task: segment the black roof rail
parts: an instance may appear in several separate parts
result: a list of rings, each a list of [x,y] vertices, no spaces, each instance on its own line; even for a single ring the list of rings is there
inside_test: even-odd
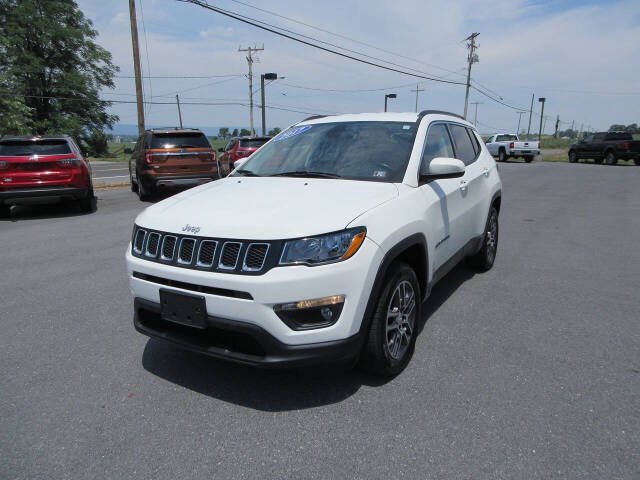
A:
[[[453,116],[461,119],[466,121],[466,119],[462,116],[461,115],[450,112],[438,110],[424,110],[419,113],[417,118],[416,123],[419,123],[424,116],[431,114],[440,114]]]
[[[326,117],[329,115],[315,115],[308,117],[303,120],[297,123],[301,123],[303,122],[317,119]]]

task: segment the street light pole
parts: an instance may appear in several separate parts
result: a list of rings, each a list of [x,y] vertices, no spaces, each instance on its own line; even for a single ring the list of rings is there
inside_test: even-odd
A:
[[[474,126],[478,127],[477,126],[477,118],[478,106],[479,104],[483,104],[483,102],[469,102],[473,105],[475,105],[475,109]]]
[[[265,74],[261,74],[261,103],[262,125],[262,132],[263,136],[266,136],[266,131],[265,108],[265,80],[277,80],[277,73],[267,73]]]
[[[397,95],[395,94],[385,94],[385,101],[384,108],[384,112],[387,112],[387,102],[388,98],[392,98],[393,99],[397,98]]]
[[[544,106],[546,101],[546,97],[541,97],[537,99],[539,100],[538,101],[542,103],[540,120],[539,133],[539,142],[541,141],[542,127],[544,115]]]

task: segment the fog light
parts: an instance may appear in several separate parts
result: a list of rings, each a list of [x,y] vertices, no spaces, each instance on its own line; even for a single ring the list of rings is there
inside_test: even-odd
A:
[[[274,311],[282,321],[294,330],[305,330],[326,327],[335,323],[338,319],[341,313],[344,302],[345,295],[334,296],[275,305]]]

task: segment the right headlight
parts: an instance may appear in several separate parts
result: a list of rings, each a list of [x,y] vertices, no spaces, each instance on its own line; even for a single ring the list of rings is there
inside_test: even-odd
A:
[[[284,265],[304,264],[309,265],[316,265],[345,260],[351,257],[361,247],[366,235],[366,229],[363,227],[359,227],[318,236],[310,237],[288,241],[285,243],[279,264]]]

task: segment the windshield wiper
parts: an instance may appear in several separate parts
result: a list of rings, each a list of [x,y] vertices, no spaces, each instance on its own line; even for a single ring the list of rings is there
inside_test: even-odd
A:
[[[258,177],[261,176],[254,173],[254,172],[249,170],[243,169],[239,169],[235,171],[234,172],[233,176],[238,175],[243,176],[254,177]]]
[[[343,178],[340,175],[331,173],[314,171],[309,171],[302,170],[296,171],[283,172],[275,174],[269,176],[282,176],[301,177],[305,177],[328,178]]]

